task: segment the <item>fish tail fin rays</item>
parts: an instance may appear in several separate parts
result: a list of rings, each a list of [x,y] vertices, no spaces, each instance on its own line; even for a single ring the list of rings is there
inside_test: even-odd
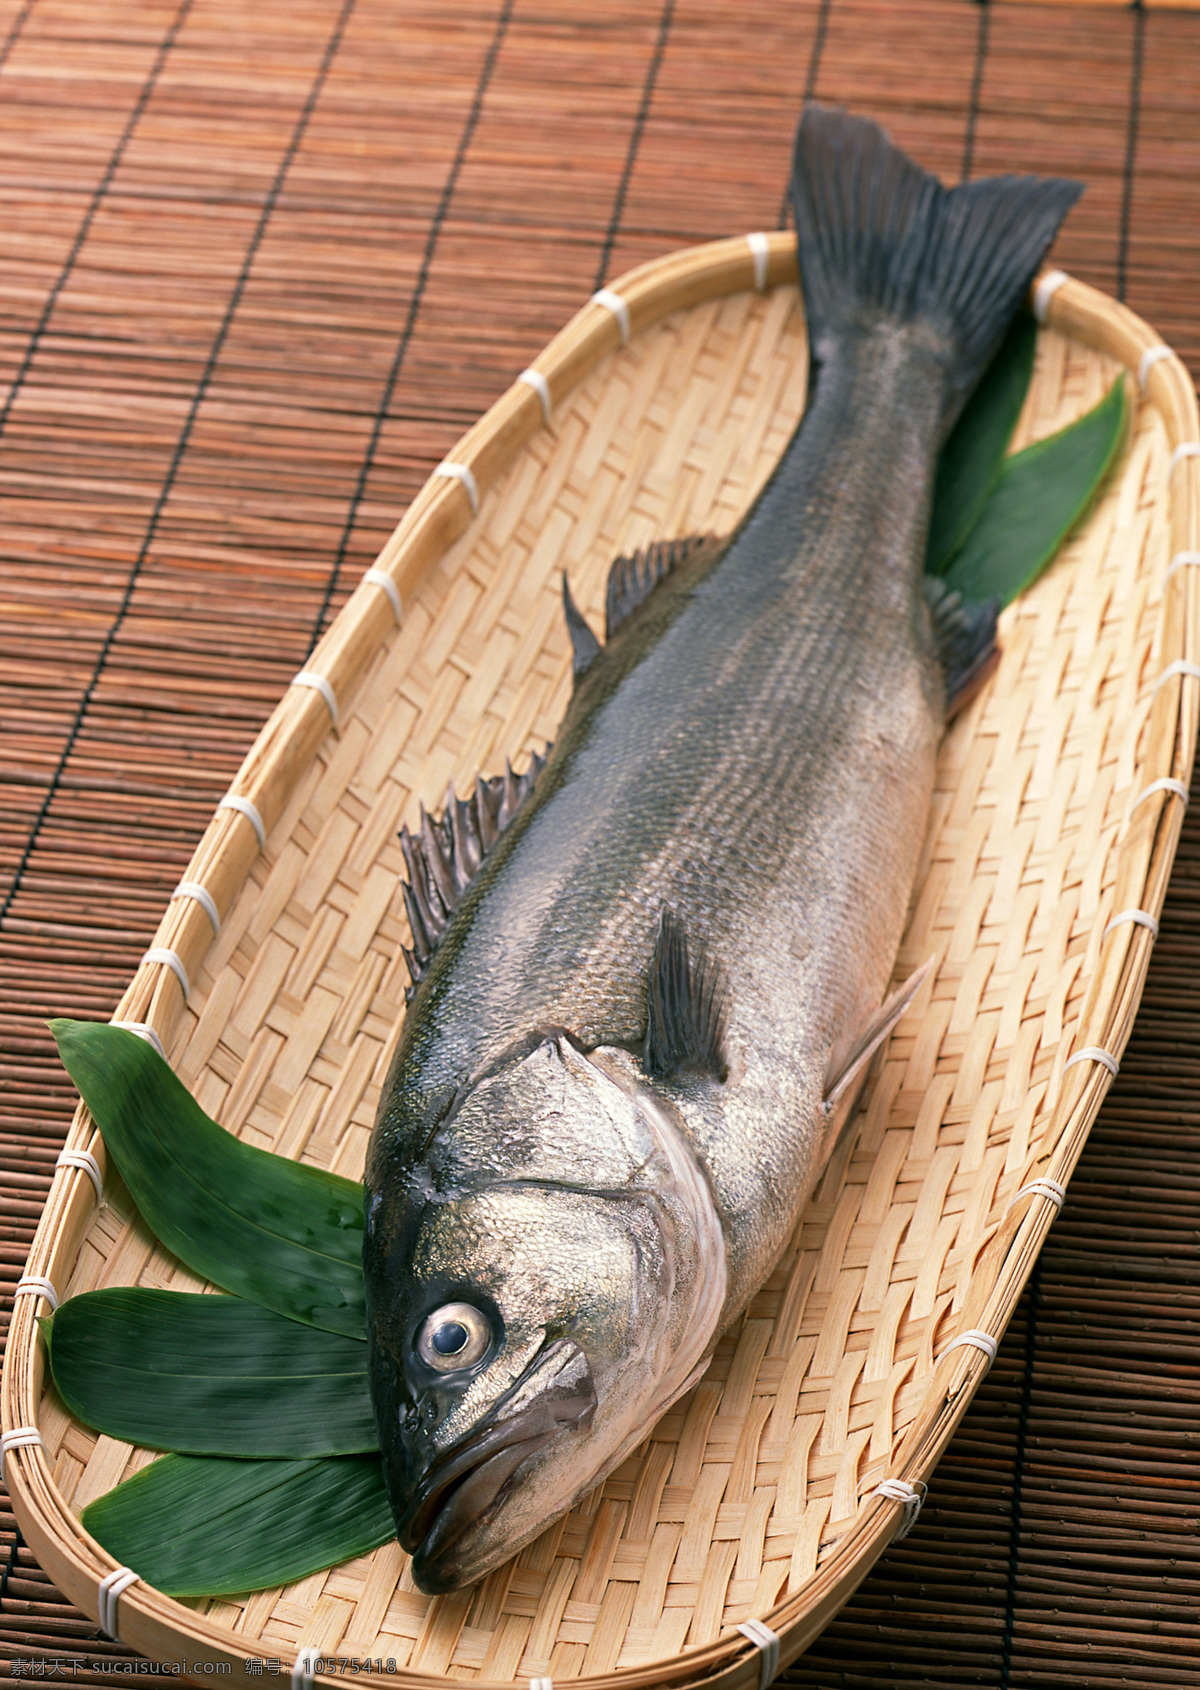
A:
[[[924,320],[950,342],[945,428],[949,429],[995,350],[1062,221],[1082,191],[1082,185],[1067,179],[1002,176],[947,189],[894,145],[876,123],[840,110],[809,106],[801,119],[795,145],[792,189],[799,262],[815,358],[868,311],[907,321]]]

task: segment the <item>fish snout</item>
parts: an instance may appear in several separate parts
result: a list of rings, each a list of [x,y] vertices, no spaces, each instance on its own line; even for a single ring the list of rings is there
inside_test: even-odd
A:
[[[548,1369],[536,1363],[471,1431],[449,1448],[429,1453],[421,1470],[415,1473],[407,1460],[385,1461],[401,1546],[413,1556],[413,1579],[429,1595],[455,1590],[473,1578],[459,1553],[464,1536],[501,1507],[519,1470],[561,1434],[589,1431],[598,1401],[586,1357],[584,1368],[570,1367],[570,1384],[561,1380],[561,1366]],[[536,1373],[553,1372],[545,1387],[530,1396]],[[402,1439],[411,1457],[414,1439]],[[544,1351],[537,1362],[548,1360]]]

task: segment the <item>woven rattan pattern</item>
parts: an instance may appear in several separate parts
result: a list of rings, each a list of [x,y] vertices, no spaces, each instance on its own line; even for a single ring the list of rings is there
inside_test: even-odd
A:
[[[555,19],[518,20],[501,61],[503,90],[475,149],[486,179],[466,177],[454,211],[471,222],[437,250],[404,380],[405,419],[361,516],[353,554],[363,563],[456,428],[445,412],[452,395],[465,422],[588,289],[607,224],[617,240],[616,268],[689,237],[772,219],[798,86],[871,109],[949,178],[965,167],[1067,169],[1091,180],[1063,260],[1104,287],[1120,289],[1188,355],[1195,352],[1190,141],[1196,21],[1171,10],[982,8],[950,0],[898,8],[839,0],[743,13],[744,27],[724,31],[719,8],[677,7],[646,128],[630,131],[656,20],[621,8],[598,51],[607,81],[599,148],[594,114],[570,115],[546,82],[534,104],[520,98],[522,58],[538,86],[537,30]],[[1188,1160],[1179,1156],[1191,1062],[1179,1007],[1190,999],[1194,948],[1186,877],[1154,966],[1159,980],[1138,1064],[1126,1063],[1086,1197],[1076,1194],[1052,1236],[1053,1312],[1004,1346],[970,1436],[955,1443],[918,1529],[827,1638],[803,1682],[950,1680],[1036,1682],[1176,1680],[1192,1607],[1179,1593],[1193,1553],[1170,1519],[1192,1493],[1180,1479],[1189,1385],[1138,1354],[1186,1357]],[[188,14],[187,5],[76,9],[26,1],[2,9],[7,154],[19,194],[7,223],[5,315],[18,363],[56,276],[69,281],[35,354],[32,405],[13,412],[4,446],[11,534],[28,568],[7,578],[30,641],[14,664],[35,686],[7,739],[5,863],[14,864],[93,657],[128,530],[138,531],[137,489],[162,472],[176,386],[208,329],[201,302],[225,299],[227,242],[240,243],[245,198],[272,169],[338,6],[308,6],[286,28],[264,7],[222,60],[220,7],[197,5],[157,112],[151,103],[154,160],[134,133],[134,190],[116,227],[102,215],[76,262],[70,240],[102,171],[164,36]],[[335,422],[336,451],[312,449],[305,414],[285,453],[268,433],[237,433],[238,387],[222,394],[224,430],[236,439],[236,473],[216,430],[189,448],[204,494],[176,500],[169,535],[105,673],[98,720],[76,742],[5,931],[4,1280],[16,1280],[71,1100],[38,1025],[52,1011],[107,1015],[245,742],[302,657],[327,553],[326,510],[342,497],[335,455],[359,450],[352,428]],[[282,407],[293,390],[266,354],[290,323],[289,359],[304,378],[334,350],[312,332],[314,297],[270,303],[274,278],[307,270],[347,302],[356,351],[338,365],[351,410],[373,410],[376,354],[361,299],[390,286],[380,247],[394,232],[339,151],[351,135],[381,182],[395,177],[406,108],[372,118],[390,78],[386,47],[369,54],[372,78],[345,79],[306,166],[304,227],[322,239],[321,171],[331,166],[371,225],[360,246],[340,219],[335,236],[357,276],[350,290],[289,231],[285,270],[270,265],[246,304],[259,327],[233,350],[235,366],[252,356],[256,389]],[[6,1519],[0,1654],[72,1652],[95,1631],[42,1580]],[[453,5],[438,8],[438,94],[448,125],[465,111],[499,7],[462,18]],[[385,334],[399,330],[441,172],[442,131],[422,118],[421,181],[401,180],[403,276]],[[189,259],[188,212],[138,229],[136,190],[183,208],[206,186],[205,235],[219,263]],[[531,116],[570,170],[571,198],[547,208],[542,160],[505,143]],[[161,349],[140,412],[123,400],[124,365],[140,383],[136,336]],[[528,182],[542,211],[569,215],[586,233],[540,245]],[[74,77],[71,99],[43,117],[39,66]],[[122,271],[144,272],[127,323],[104,298]],[[621,223],[611,195],[626,144],[638,158]],[[114,425],[83,398],[97,379],[114,393]],[[40,184],[36,220],[19,197],[26,179]],[[412,55],[390,86],[414,94]],[[474,286],[479,250],[499,288]],[[1134,1308],[1146,1339],[1117,1338]],[[1143,1429],[1130,1459],[1124,1433],[1132,1412]],[[491,216],[498,200],[515,232],[506,242]],[[1022,1403],[1011,1502],[1012,1418]],[[232,195],[227,213],[211,198],[214,176]],[[93,1639],[88,1656],[125,1653]]]
[[[1033,1125],[1076,1022],[1114,892],[1116,849],[1144,746],[1149,671],[1167,549],[1164,436],[1154,408],[1143,405],[1126,470],[1056,569],[1009,614],[998,681],[948,735],[941,761],[929,847],[899,968],[935,952],[942,958],[930,997],[895,1035],[858,1130],[831,1164],[788,1257],[719,1352],[706,1380],[657,1427],[649,1443],[567,1518],[476,1591],[432,1601],[414,1590],[395,1546],[288,1590],[207,1605],[208,1616],[263,1653],[388,1657],[421,1673],[569,1678],[664,1660],[764,1611],[806,1582],[889,1466],[926,1390],[935,1357],[960,1325],[978,1258],[1028,1169]],[[567,700],[569,660],[557,589],[563,564],[595,617],[610,557],[655,534],[729,528],[780,452],[804,389],[804,337],[792,288],[700,306],[648,332],[603,365],[497,482],[478,525],[434,568],[289,802],[200,972],[169,1054],[203,1105],[248,1141],[357,1175],[403,1004],[397,825],[445,788],[551,737]],[[99,1213],[69,1286],[192,1283],[117,1200]],[[59,1488],[76,1509],[150,1458],[71,1423],[50,1393],[38,1417]],[[1117,365],[1047,332],[1021,436],[1037,437],[1096,402]]]

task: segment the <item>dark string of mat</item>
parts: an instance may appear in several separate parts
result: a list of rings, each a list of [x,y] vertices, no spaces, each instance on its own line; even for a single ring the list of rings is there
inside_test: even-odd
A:
[[[1194,1271],[1197,1197],[1185,1160],[1200,1147],[1191,1095],[1200,1070],[1188,1032],[1200,1004],[1193,980],[1200,955],[1200,838],[1189,822],[1135,1038],[1041,1262],[1041,1304],[1023,1302],[998,1359],[940,1468],[918,1530],[888,1556],[788,1680],[814,1686],[1151,1684],[1200,1682],[1194,1614],[1200,1583],[1194,1529],[1197,1501],[1190,1463],[1200,1442],[1200,1373],[1183,1327],[1200,1312]],[[253,728],[253,704],[224,733],[212,721],[180,730],[219,738],[212,788],[180,789],[175,822],[143,841],[119,832],[122,850],[142,850],[116,925],[47,923],[31,894],[33,857],[23,860],[26,918],[5,928],[9,980],[0,1009],[7,1032],[0,1056],[0,1283],[11,1289],[21,1269],[72,1102],[70,1087],[52,1065],[36,1019],[52,1011],[106,1015],[151,933],[163,900]],[[12,1516],[0,1511],[0,1659],[33,1655],[67,1664],[128,1656],[65,1602],[17,1539]],[[1029,36],[1045,43],[1085,24],[1089,35],[1128,30],[1129,69],[1115,277],[1123,294],[1129,278],[1145,51],[1174,20],[1079,14],[1030,17]],[[638,155],[674,34],[669,4],[660,12],[610,214],[594,231],[606,266],[620,243]],[[852,6],[823,0],[810,7],[805,96],[849,98],[842,58]],[[991,7],[978,12],[962,154],[964,174],[972,163],[986,82]],[[478,83],[433,241],[428,241],[417,307],[423,304],[466,146],[473,139],[486,88]],[[482,49],[492,41],[491,76],[510,14],[507,8],[470,22]],[[316,593],[322,614],[334,607],[352,526],[347,522],[332,570]],[[102,807],[69,812],[80,844],[105,838]],[[64,805],[79,802],[66,757],[54,793]],[[1,51],[10,52],[34,8],[27,0]],[[1112,1186],[1122,1181],[1136,1192],[1126,1216]],[[148,780],[145,795],[162,801],[164,783]],[[424,448],[427,465],[439,455],[436,438]],[[923,67],[895,67],[900,83]],[[379,428],[390,396],[374,412]]]
[[[977,0],[978,20],[975,60],[969,98],[960,182],[965,183],[970,180],[974,153],[975,141],[989,42],[990,0]]]
[[[177,477],[278,198],[312,116],[355,0],[344,1],[242,260],[237,277],[192,398],[115,615],[107,631],[42,804],[36,816],[9,889],[0,908],[0,926],[12,908],[23,883],[25,872],[127,613]],[[145,107],[170,48],[189,11],[192,0],[183,0],[95,197],[88,210],[65,267],[63,281],[73,266],[101,199],[107,191],[134,128]],[[50,297],[17,379],[22,382],[58,297],[56,289]],[[10,414],[7,409],[0,417],[0,428]]]
[[[1145,11],[1139,0],[1132,0],[1134,13],[1126,146],[1123,170],[1116,272],[1116,297],[1124,303],[1127,297],[1129,240],[1135,182],[1137,149],[1144,63]]]
[[[620,230],[627,194],[671,27],[674,11],[674,0],[664,0],[653,51],[648,63],[645,80],[631,132],[625,159],[604,238],[595,277],[595,288],[599,289],[605,282],[614,246]]]
[[[435,253],[477,125],[512,13],[512,0],[505,0],[501,5],[466,120],[431,222],[404,326],[375,413],[370,434],[305,657],[309,657],[321,638],[338,585],[369,478],[375,465],[384,424],[388,415],[425,296]]]

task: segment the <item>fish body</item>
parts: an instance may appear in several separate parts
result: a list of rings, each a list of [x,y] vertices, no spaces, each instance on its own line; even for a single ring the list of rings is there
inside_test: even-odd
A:
[[[419,1583],[434,1592],[472,1581],[514,1552],[616,1465],[701,1372],[717,1338],[771,1271],[823,1166],[866,1060],[900,1010],[884,1004],[921,851],[948,697],[964,679],[921,578],[933,472],[944,437],[1007,323],[1074,192],[1070,184],[1023,184],[1024,247],[984,289],[986,324],[943,307],[929,231],[897,235],[903,212],[954,227],[946,194],[863,120],[813,111],[801,123],[795,201],[816,378],[804,420],[754,507],[731,538],[644,560],[621,577],[638,606],[615,622],[602,653],[572,610],[579,680],[560,734],[530,793],[489,850],[486,792],[449,850],[475,867],[422,971],[371,1142],[364,1255],[374,1398],[392,1504]],[[987,654],[992,618],[968,627],[966,669]],[[962,210],[1011,222],[1013,193]],[[446,873],[430,833],[413,878]]]

